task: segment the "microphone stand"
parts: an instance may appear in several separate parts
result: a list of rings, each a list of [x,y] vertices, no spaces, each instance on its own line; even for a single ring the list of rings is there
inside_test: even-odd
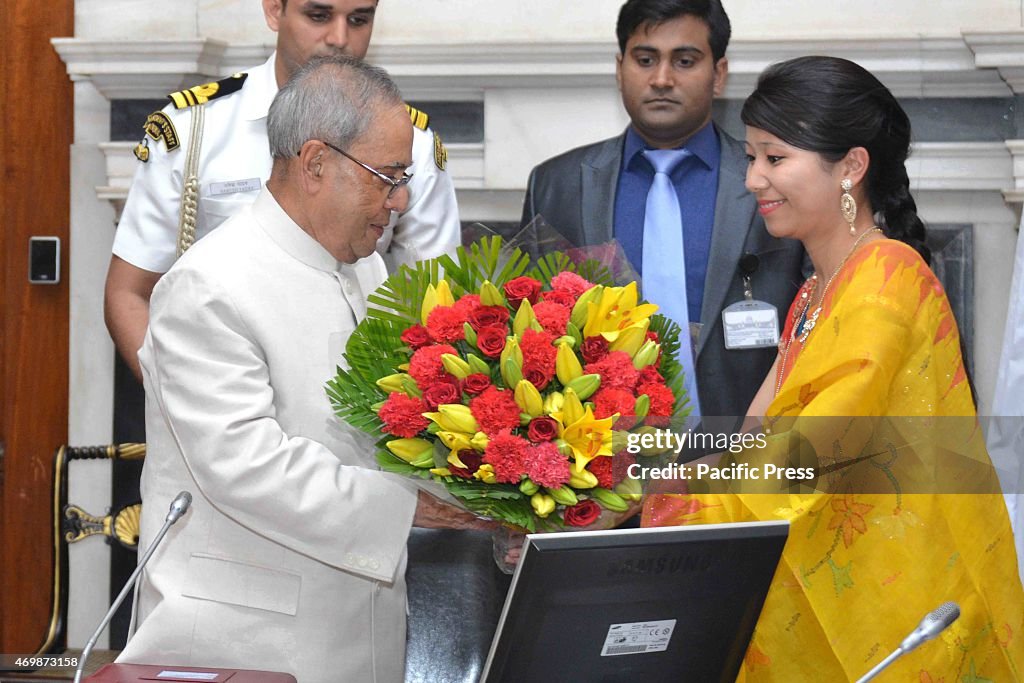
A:
[[[140,560],[124,586],[84,648],[74,676],[74,683],[80,683],[86,662],[100,635],[109,624],[115,613],[129,593],[134,587],[142,571],[172,525],[187,511],[192,499],[191,495],[186,491],[182,491],[172,502],[165,521],[151,545]]]

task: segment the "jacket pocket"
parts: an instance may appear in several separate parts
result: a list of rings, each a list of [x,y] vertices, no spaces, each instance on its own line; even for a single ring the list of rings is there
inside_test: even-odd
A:
[[[275,612],[293,616],[297,613],[302,575],[292,572],[204,554],[195,553],[190,556],[183,596]]]

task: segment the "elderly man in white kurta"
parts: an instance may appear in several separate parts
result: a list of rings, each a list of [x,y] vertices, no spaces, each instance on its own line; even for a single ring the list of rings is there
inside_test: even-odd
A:
[[[365,312],[365,298],[386,276],[385,265],[373,249],[391,215],[407,201],[405,170],[411,165],[412,126],[398,91],[383,71],[345,58],[314,59],[294,76],[276,97],[267,120],[274,171],[256,201],[186,253],[158,284],[153,296],[151,325],[139,355],[145,378],[148,451],[141,487],[145,507],[139,551],[146,549],[162,524],[162,511],[181,489],[193,492],[192,510],[171,530],[144,573],[136,602],[135,629],[119,662],[248,668],[290,672],[302,683],[349,681],[391,683],[404,679],[406,542],[411,525],[469,528],[483,523],[430,497],[406,481],[376,470],[371,442],[333,417],[324,389],[348,337]]]

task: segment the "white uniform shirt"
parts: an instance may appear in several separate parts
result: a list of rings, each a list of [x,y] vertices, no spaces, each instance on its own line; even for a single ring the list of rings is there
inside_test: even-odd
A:
[[[274,68],[276,53],[264,64],[250,70],[241,90],[207,102],[199,162],[199,194],[196,240],[203,237],[240,209],[252,203],[270,173],[272,164],[266,130],[267,114],[278,89]],[[165,273],[174,262],[186,155],[190,144],[191,108],[178,110],[169,104],[163,111],[175,127],[181,146],[169,152],[164,141],[148,139],[149,161],[139,162],[114,239],[113,254],[133,265],[152,272]],[[408,208],[400,215],[394,214],[377,247],[390,269],[453,252],[460,242],[461,231],[453,183],[449,174],[437,167],[433,132],[414,127],[413,156]]]

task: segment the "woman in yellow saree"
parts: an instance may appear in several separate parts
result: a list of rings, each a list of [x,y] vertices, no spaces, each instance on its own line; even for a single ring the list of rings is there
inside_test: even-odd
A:
[[[805,463],[791,449],[795,431],[810,445],[819,476],[816,485],[783,489],[765,484],[735,487],[729,492],[650,495],[644,503],[644,526],[789,519],[791,531],[738,680],[749,682],[854,681],[891,653],[924,615],[948,599],[958,603],[963,614],[941,637],[900,658],[880,679],[924,683],[971,683],[1015,681],[1024,678],[1024,602],[1008,518],[984,445],[963,363],[957,326],[944,291],[927,264],[928,253],[905,170],[910,138],[910,121],[891,93],[867,71],[847,60],[809,56],[769,67],[743,109],[750,163],[747,180],[772,235],[801,239],[815,267],[815,275],[804,284],[786,317],[777,361],[751,406],[748,416],[764,416],[769,448],[742,453],[734,459],[754,464],[772,461]]]

